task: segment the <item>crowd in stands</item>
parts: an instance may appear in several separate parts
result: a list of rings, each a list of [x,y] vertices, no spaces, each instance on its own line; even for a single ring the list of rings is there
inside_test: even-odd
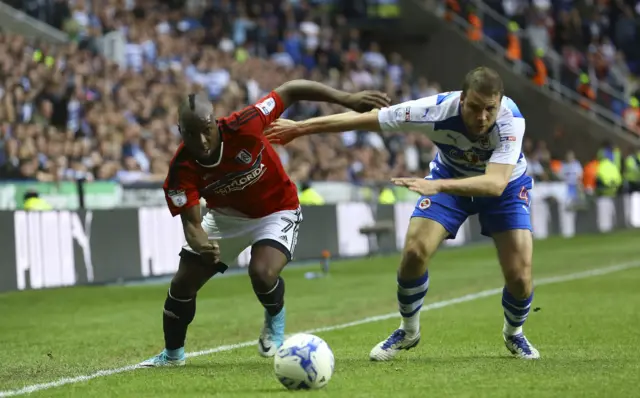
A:
[[[212,99],[217,116],[224,116],[254,102],[269,91],[288,80],[306,78],[352,92],[365,89],[379,89],[388,93],[396,103],[441,92],[438,84],[414,73],[412,65],[396,53],[382,54],[376,43],[362,41],[358,29],[349,29],[345,15],[333,15],[304,1],[217,1],[200,8],[185,8],[181,1],[147,1],[145,7],[137,7],[135,1],[95,1],[75,0],[71,2],[55,0],[48,8],[32,13],[70,34],[75,40],[64,46],[47,45],[5,33],[0,38],[0,99],[0,179],[50,181],[84,179],[91,180],[114,180],[125,184],[145,181],[158,182],[165,178],[170,160],[179,142],[175,113],[184,93],[204,89]],[[355,131],[336,135],[305,137],[277,149],[293,181],[324,180],[362,182],[385,181],[394,176],[425,176],[437,149],[425,136],[418,134],[382,134]],[[538,180],[547,181],[562,178],[557,169],[550,169],[551,155],[543,143],[525,143],[525,152],[532,165],[529,172]],[[98,38],[110,32],[122,32],[126,40],[122,65],[100,55]],[[283,117],[299,119],[342,111],[339,107],[330,104],[300,103],[290,108]],[[567,163],[574,164],[570,154]]]
[[[624,126],[640,135],[640,33],[640,0],[487,0],[483,2],[503,18],[493,16],[490,12],[482,14],[473,7],[477,0],[446,0],[449,8],[462,14],[473,24],[480,26],[485,34],[504,46],[511,61],[522,61],[533,68],[533,81],[540,85],[546,85],[548,76],[576,91],[580,97],[579,104],[588,109],[592,101],[622,118]]]
[[[295,6],[285,2],[215,2],[216,6],[199,9],[172,8],[171,4],[157,7],[132,7],[134,2],[113,1],[102,7],[96,2],[76,0],[70,10],[64,10],[65,2],[57,2],[53,20],[77,39],[64,47],[36,46],[19,37],[6,34],[0,37],[0,52],[9,56],[2,59],[2,98],[0,106],[0,121],[5,144],[0,168],[3,179],[35,179],[46,181],[83,177],[89,179],[113,179],[125,183],[140,181],[160,181],[165,177],[170,159],[179,142],[174,113],[184,93],[201,89],[209,93],[218,116],[223,116],[254,102],[267,92],[288,80],[303,78],[319,81],[350,92],[375,88],[390,93],[396,102],[440,92],[439,85],[414,75],[412,66],[397,54],[382,55],[376,43],[362,42],[358,30],[348,28],[344,17],[331,18],[323,11],[302,2]],[[300,139],[286,148],[279,148],[283,162],[296,181],[311,179],[349,181],[385,180],[395,175],[424,175],[434,154],[433,143],[421,136],[380,135],[366,132],[350,132],[341,135]],[[115,30],[125,33],[126,39],[124,66],[120,67],[98,54],[96,37]],[[342,111],[339,107],[326,104],[303,103],[288,109],[287,118],[303,118]]]

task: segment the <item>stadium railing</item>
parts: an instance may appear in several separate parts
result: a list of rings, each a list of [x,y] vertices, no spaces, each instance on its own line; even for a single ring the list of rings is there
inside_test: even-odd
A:
[[[560,84],[562,89],[566,89],[578,96],[575,88],[580,78],[581,71],[574,68],[567,64],[561,54],[559,54],[551,47],[545,56],[545,59],[550,67],[550,73],[551,79],[554,85]],[[485,33],[504,49],[504,43],[498,43],[498,40],[506,42],[506,36],[508,32],[508,26],[511,21],[496,11],[480,0],[469,0],[478,10],[478,16],[482,20],[485,27]],[[597,94],[596,103],[606,110],[628,105],[629,100],[622,91],[615,89],[605,82],[597,81],[591,84]],[[523,27],[518,33],[521,39],[526,37],[525,29]],[[534,71],[529,64],[519,61],[519,63],[527,67],[530,72]],[[523,48],[523,52],[528,49]]]

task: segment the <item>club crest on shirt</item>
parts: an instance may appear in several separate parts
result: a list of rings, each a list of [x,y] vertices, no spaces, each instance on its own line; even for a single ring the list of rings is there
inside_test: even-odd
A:
[[[473,164],[477,164],[481,163],[480,157],[475,153],[472,151],[466,151],[463,154],[464,159],[469,163]]]
[[[250,164],[252,161],[252,154],[245,149],[243,149],[236,155],[235,160],[238,162],[244,164]]]
[[[491,145],[490,136],[488,135],[484,135],[479,138],[478,143],[482,149],[489,149]]]

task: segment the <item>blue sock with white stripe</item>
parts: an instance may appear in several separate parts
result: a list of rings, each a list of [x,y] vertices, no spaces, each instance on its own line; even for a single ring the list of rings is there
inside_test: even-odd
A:
[[[522,327],[528,316],[533,298],[533,291],[528,298],[522,299],[517,299],[509,292],[505,286],[503,289],[502,304],[504,311],[504,315],[505,319],[503,331],[506,335],[516,335],[522,333]]]
[[[397,295],[399,306],[399,311],[402,317],[402,323],[400,328],[406,331],[408,335],[412,335],[418,332],[420,328],[420,313],[429,285],[428,269],[422,276],[417,279],[409,281],[405,280],[397,279],[398,286]]]

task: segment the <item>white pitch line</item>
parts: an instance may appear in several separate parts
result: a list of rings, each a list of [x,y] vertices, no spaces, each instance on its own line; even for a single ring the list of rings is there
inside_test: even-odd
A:
[[[93,379],[131,371],[138,369],[139,365],[131,365],[119,368],[98,371],[92,374],[66,378],[62,378],[52,382],[29,385],[19,389],[0,392],[0,397],[7,397],[28,394],[69,384],[74,384],[88,381]],[[593,277],[617,272],[633,268],[640,267],[640,261],[634,261],[596,269],[559,276],[539,279],[534,281],[536,286],[560,283]],[[503,287],[481,291],[455,298],[432,303],[424,306],[421,310],[423,312],[442,308],[461,303],[473,301],[490,296],[502,294]],[[342,324],[311,329],[302,333],[317,333],[338,330],[399,317],[399,313],[395,312],[382,315],[369,317]],[[253,346],[257,344],[256,340],[234,344],[224,345],[205,350],[187,353],[186,357],[196,357]]]

